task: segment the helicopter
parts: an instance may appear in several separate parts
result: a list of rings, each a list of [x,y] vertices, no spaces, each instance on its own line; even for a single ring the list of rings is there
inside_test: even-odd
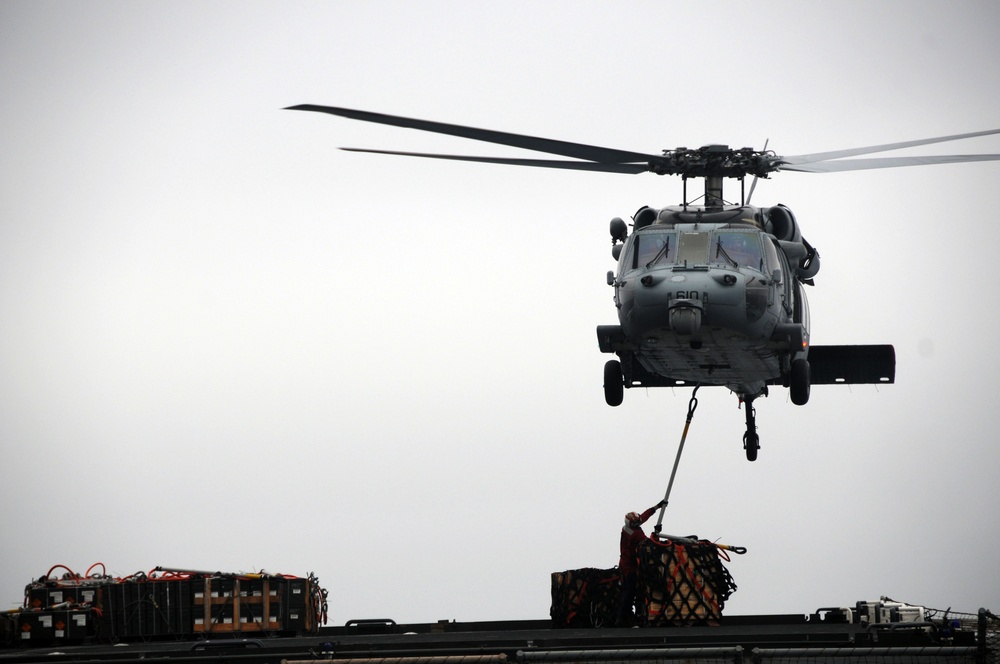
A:
[[[629,174],[678,175],[684,180],[682,204],[658,208],[643,206],[632,216],[631,226],[618,216],[610,221],[612,256],[618,267],[606,275],[618,316],[618,324],[596,326],[599,351],[617,356],[605,363],[603,378],[604,398],[609,407],[622,405],[626,388],[722,385],[737,395],[745,413],[746,431],[742,442],[748,461],[756,461],[760,446],[754,402],[777,384],[786,388],[793,405],[808,404],[812,385],[892,384],[895,380],[895,350],[891,344],[810,346],[810,318],[805,286],[813,286],[820,266],[819,253],[804,237],[792,209],[782,204],[762,207],[749,204],[758,180],[780,171],[820,173],[963,162],[1000,160],[1000,154],[913,156],[856,159],[852,157],[1000,133],[1000,129],[794,156],[781,156],[772,151],[715,144],[662,150],[658,155],[338,107],[304,104],[285,109],[332,114],[355,120],[443,134],[561,156],[569,159],[508,158],[341,147],[345,151],[484,163]],[[730,203],[722,197],[725,179],[740,181],[740,203]],[[692,179],[704,180],[703,196],[688,201],[688,183]],[[748,193],[744,181],[753,177]]]

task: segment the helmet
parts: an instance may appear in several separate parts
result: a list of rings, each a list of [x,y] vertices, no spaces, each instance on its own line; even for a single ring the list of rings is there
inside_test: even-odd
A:
[[[633,511],[626,514],[625,519],[626,525],[633,526],[638,526],[641,519],[639,514]]]

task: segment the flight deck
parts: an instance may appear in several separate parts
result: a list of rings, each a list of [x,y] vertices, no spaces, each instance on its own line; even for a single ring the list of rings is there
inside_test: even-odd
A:
[[[0,649],[0,662],[145,662],[154,659],[184,662],[286,662],[330,660],[346,664],[462,664],[568,662],[911,662],[971,662],[987,664],[998,661],[997,641],[1000,621],[988,611],[928,617],[919,622],[861,623],[856,607],[821,609],[811,615],[726,616],[716,626],[554,629],[550,620],[537,620],[463,623],[451,620],[416,624],[399,624],[389,619],[352,620],[339,627],[321,627],[316,634],[268,638],[263,634],[180,640],[129,641],[116,644],[61,644],[57,647]]]

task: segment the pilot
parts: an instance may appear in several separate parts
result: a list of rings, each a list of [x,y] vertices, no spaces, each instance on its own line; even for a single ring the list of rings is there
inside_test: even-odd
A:
[[[620,558],[618,566],[622,585],[622,593],[616,619],[617,625],[623,625],[626,616],[630,615],[636,599],[638,564],[638,548],[647,538],[641,526],[650,518],[657,509],[666,504],[664,500],[640,514],[631,511],[625,515],[625,524],[622,529],[620,540]]]
[[[638,239],[639,243],[638,266],[644,266],[655,258],[659,253],[663,247],[664,241],[662,237],[653,235],[646,235]]]
[[[759,269],[760,255],[759,249],[754,246],[745,234],[733,234],[720,235],[721,246],[726,255],[741,266],[746,266]]]

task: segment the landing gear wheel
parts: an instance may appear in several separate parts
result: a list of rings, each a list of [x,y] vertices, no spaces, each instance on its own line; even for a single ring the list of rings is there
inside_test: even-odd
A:
[[[746,432],[743,437],[743,443],[747,458],[751,462],[756,460],[759,447],[759,438],[756,432],[755,411],[753,404],[758,395],[752,396],[744,396],[745,406],[746,428]]]
[[[759,436],[755,433],[748,432],[744,435],[743,442],[746,453],[747,461],[756,461],[759,448]]]
[[[606,402],[609,406],[618,407],[623,402],[624,388],[624,381],[621,363],[617,360],[610,360],[605,364],[604,371],[604,389]]]
[[[790,383],[789,387],[791,400],[795,405],[804,405],[809,401],[811,376],[810,366],[807,360],[801,358],[793,361],[791,365],[790,376]]]

